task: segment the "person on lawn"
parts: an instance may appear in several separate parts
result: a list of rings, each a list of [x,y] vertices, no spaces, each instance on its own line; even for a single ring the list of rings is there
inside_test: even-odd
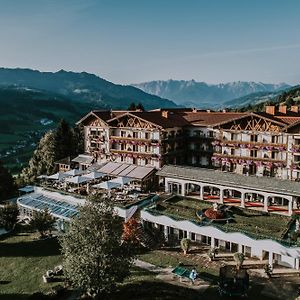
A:
[[[197,271],[195,269],[194,267],[190,273],[189,278],[191,279],[192,283],[193,285],[197,277]]]

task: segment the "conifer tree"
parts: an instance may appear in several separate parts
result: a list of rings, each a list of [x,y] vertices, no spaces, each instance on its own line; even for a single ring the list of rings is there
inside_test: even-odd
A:
[[[0,202],[7,199],[13,195],[16,189],[13,178],[9,171],[4,166],[3,162],[1,160],[0,162]]]
[[[74,145],[73,132],[68,123],[63,119],[58,123],[58,124],[57,128],[55,132],[55,145],[56,159],[58,160],[66,157],[72,155],[70,154],[74,151],[73,149]]]

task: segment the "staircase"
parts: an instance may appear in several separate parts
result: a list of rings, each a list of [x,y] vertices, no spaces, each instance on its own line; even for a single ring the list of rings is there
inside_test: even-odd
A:
[[[158,242],[154,235],[148,230],[146,229],[140,224],[138,230],[138,237],[137,237],[142,246],[149,249],[153,249],[157,247],[158,246]]]

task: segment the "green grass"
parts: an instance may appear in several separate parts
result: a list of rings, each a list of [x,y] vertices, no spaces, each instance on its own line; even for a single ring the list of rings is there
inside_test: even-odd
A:
[[[42,276],[47,270],[52,269],[63,262],[60,254],[58,242],[56,239],[52,239],[41,241],[34,239],[38,236],[34,233],[25,233],[19,232],[14,235],[4,238],[0,242],[0,299],[27,299],[32,293],[40,291],[49,291],[53,286],[59,283],[44,284],[42,280]]]
[[[215,224],[225,231],[242,231],[250,234],[258,238],[267,237],[280,239],[287,227],[290,218],[288,217],[275,214],[266,215],[260,212],[247,209],[242,209],[237,207],[233,207],[232,210],[234,214],[233,215],[234,220],[228,224]],[[177,217],[191,220],[199,223],[199,219],[196,215],[196,212],[200,210],[212,207],[212,204],[207,202],[191,198],[185,198],[177,197],[164,202],[158,206],[156,211],[169,215],[175,218]]]
[[[190,287],[179,286],[157,279],[155,274],[146,270],[134,267],[131,272],[131,276],[127,278],[124,284],[120,285],[118,291],[109,297],[109,299],[116,300],[130,299],[133,300],[153,300],[158,299],[162,300],[183,298],[188,300],[197,299],[203,299],[199,297],[199,292],[189,288]]]

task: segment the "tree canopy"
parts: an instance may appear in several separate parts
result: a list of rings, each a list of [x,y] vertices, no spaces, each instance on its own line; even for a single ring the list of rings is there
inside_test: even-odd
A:
[[[7,199],[13,195],[16,189],[13,178],[9,171],[4,166],[2,161],[0,161],[0,202]]]
[[[55,163],[56,161],[69,156],[74,156],[78,154],[83,152],[83,132],[81,127],[71,128],[67,122],[63,120],[61,120],[58,125],[56,130],[51,130],[46,133],[41,139],[38,145],[31,158],[27,167],[23,169],[21,175],[19,179],[19,184],[23,184],[32,183],[40,175],[44,174],[48,175],[52,174],[55,170]]]
[[[6,230],[10,230],[13,229],[13,228],[16,223],[18,218],[19,212],[17,205],[11,204],[7,204],[9,205],[5,205],[2,207],[0,207],[0,227],[4,227]]]
[[[80,289],[90,296],[95,297],[102,296],[114,290],[118,282],[122,282],[129,273],[129,269],[132,262],[132,255],[128,244],[122,241],[122,221],[114,212],[114,208],[111,200],[103,198],[98,195],[94,195],[84,206],[79,209],[79,217],[72,220],[68,231],[61,239],[61,243],[64,262],[64,269],[67,277],[73,285],[75,287]]]
[[[46,232],[50,232],[54,229],[54,225],[56,221],[55,219],[47,209],[46,209],[42,211],[34,211],[33,214],[30,224],[31,225],[33,229],[37,230],[40,234],[41,238],[42,237],[46,236]]]

